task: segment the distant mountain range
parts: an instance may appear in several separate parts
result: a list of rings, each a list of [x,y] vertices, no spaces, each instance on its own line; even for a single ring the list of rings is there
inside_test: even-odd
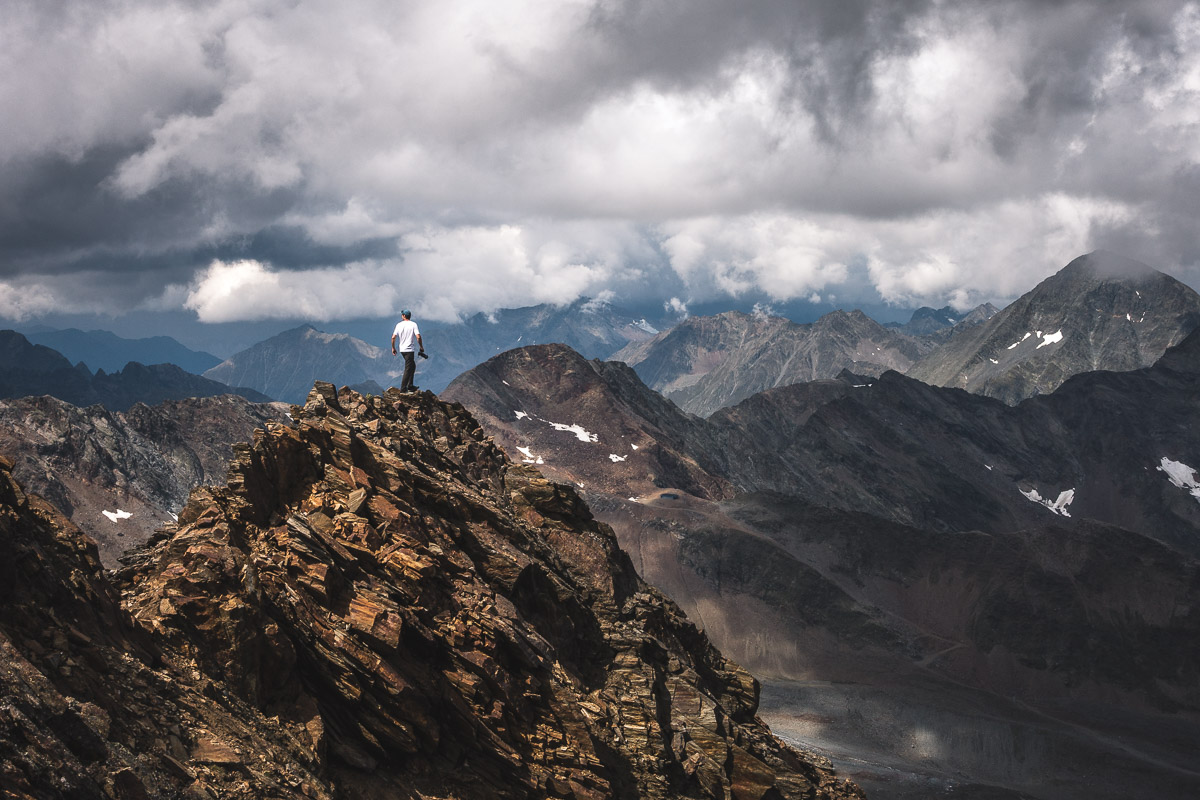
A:
[[[942,338],[955,329],[961,330],[965,327],[985,322],[1000,311],[993,305],[987,302],[964,314],[949,306],[938,309],[923,306],[914,311],[908,323],[886,323],[885,325],[909,336]]]
[[[77,406],[102,405],[111,410],[124,411],[136,403],[158,404],[167,400],[237,394],[255,402],[265,402],[271,398],[254,390],[231,386],[190,373],[172,364],[156,364],[148,366],[132,361],[120,371],[110,374],[100,370],[94,374],[82,363],[74,365],[63,355],[48,347],[32,344],[21,334],[8,330],[0,333],[0,398],[50,395]]]
[[[962,388],[1011,403],[1052,390],[1072,375],[1097,369],[1126,370],[1148,365],[1200,323],[1200,294],[1146,265],[1101,252],[1081,257],[1000,312],[988,303],[962,315],[951,307],[916,309],[908,323],[880,325],[860,311],[836,311],[808,324],[767,315],[730,312],[673,323],[648,322],[606,302],[584,299],[565,306],[543,305],[478,314],[459,323],[421,323],[430,359],[418,361],[417,384],[438,392],[461,373],[506,350],[537,343],[563,343],[587,357],[620,360],[632,365],[644,382],[689,412],[705,417],[765,389],[837,377],[844,370],[868,380],[892,369],[933,384]],[[131,404],[221,391],[159,366],[114,375],[112,365],[172,363],[217,382],[258,392],[253,398],[301,402],[314,381],[323,380],[376,394],[399,381],[402,364],[387,351],[387,325],[381,326],[377,343],[305,325],[272,336],[218,363],[213,355],[192,351],[168,337],[129,340],[104,331],[41,331],[29,341],[58,345],[70,358],[48,359],[31,350],[28,361],[8,359],[21,374],[11,376],[9,394],[50,392],[76,403]],[[97,382],[62,370],[80,362],[105,372]],[[58,371],[56,378],[30,374]]]
[[[1091,769],[1103,779],[1036,795],[1059,798],[1118,798],[1149,792],[1182,798],[1200,786],[1179,772],[1191,759],[1177,744],[1200,733],[1200,625],[1194,590],[1200,580],[1200,405],[1200,336],[1198,330],[1146,369],[1076,375],[1056,391],[1011,407],[993,399],[921,383],[890,371],[864,385],[854,376],[774,388],[700,420],[661,400],[624,363],[589,361],[554,345],[505,353],[458,378],[442,395],[466,405],[510,455],[580,489],[599,518],[612,525],[642,574],[680,603],[723,649],[786,692],[801,692],[805,704],[843,708],[851,692],[862,704],[858,724],[840,717],[839,741],[877,741],[842,752],[857,762],[974,779],[1001,792],[1043,787],[1075,769]],[[935,766],[872,736],[873,725],[902,722],[927,729],[941,754]],[[1037,737],[1061,758],[1047,764],[999,755],[983,760],[969,742],[986,735],[1008,754]],[[1137,752],[1108,745],[1104,736],[1119,736]],[[869,792],[875,788],[868,769],[854,775]],[[948,696],[960,705],[935,715]],[[1033,722],[1029,707],[1054,718]]]
[[[162,364],[173,364],[188,372],[199,375],[222,361],[210,353],[191,350],[171,337],[159,336],[136,339],[127,339],[108,331],[96,330],[63,329],[50,331],[29,332],[24,334],[31,343],[51,347],[73,363],[84,362],[92,371],[103,370],[108,373],[118,372],[131,362],[147,365]]]
[[[497,311],[494,315],[476,315],[457,325],[419,323],[430,359],[418,360],[417,385],[438,392],[459,373],[504,350],[527,344],[550,341],[563,342],[595,357],[606,356],[630,342],[648,338],[658,332],[650,324],[608,304],[583,299],[567,306],[546,305]],[[204,373],[205,377],[233,385],[249,386],[273,398],[300,404],[316,380],[368,389],[398,385],[404,364],[388,350],[390,330],[381,331],[380,347],[345,334],[325,333],[308,324],[282,333],[236,354]]]
[[[248,385],[269,396],[286,402],[301,403],[317,379],[340,385],[352,385],[375,379],[383,385],[391,385],[399,374],[396,361],[382,349],[345,334],[323,333],[309,324],[280,333],[241,352],[203,373],[206,378],[228,384]]]
[[[834,377],[845,369],[861,375],[877,375],[888,369],[906,370],[923,354],[922,344],[883,326],[858,311],[836,311],[810,324],[799,324],[777,317],[729,312],[712,317],[693,317],[647,341],[630,345],[611,356],[632,366],[647,384],[690,413],[705,416],[763,390],[777,386]]]
[[[1172,487],[1166,466],[1200,450],[1200,425],[1183,429],[1181,421],[1200,419],[1193,392],[1200,381],[1200,332],[1195,332],[1151,368],[1125,373],[1095,372],[1074,377],[1054,393],[1010,408],[988,398],[944,390],[889,371],[870,385],[853,385],[855,378],[790,385],[763,392],[700,421],[664,402],[621,363],[588,361],[563,346],[550,345],[510,351],[459,377],[442,395],[472,408],[517,458],[523,446],[551,470],[589,490],[598,480],[606,494],[625,496],[670,486],[716,501],[738,492],[769,491],[801,497],[826,507],[855,511],[933,531],[979,530],[1000,533],[1043,523],[1049,514],[1087,518],[1127,528],[1200,557],[1200,503]],[[1150,419],[1170,420],[1162,425],[1147,424]]]
[[[955,315],[952,309],[918,309],[907,325],[884,327],[859,312],[835,312],[804,326],[780,318],[734,313],[690,318],[648,341],[630,345],[611,357],[631,364],[645,382],[690,413],[707,416],[765,389],[836,377],[843,370],[869,378],[893,369],[934,385],[952,386],[1012,403],[1054,389],[1070,376],[1098,369],[1127,370],[1148,366],[1200,324],[1200,295],[1182,283],[1143,264],[1100,252],[1079,258],[998,313],[992,305],[981,306],[963,316]]]

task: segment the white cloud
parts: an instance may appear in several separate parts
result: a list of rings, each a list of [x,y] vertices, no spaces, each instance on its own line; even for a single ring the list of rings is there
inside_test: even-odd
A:
[[[688,312],[687,303],[678,298],[673,296],[668,300],[664,302],[663,307],[666,312],[684,317],[688,316]]]
[[[788,215],[772,214],[729,218],[707,217],[662,224],[663,250],[669,255],[672,268],[689,285],[695,297],[710,297],[717,294],[740,295],[754,288],[762,289],[774,299],[785,299],[804,295],[846,279],[848,261],[858,250],[860,243],[850,239],[844,231]]]
[[[284,319],[306,318],[315,320],[396,315],[401,304],[397,287],[386,279],[386,265],[368,262],[302,272],[274,270],[259,262],[251,260],[224,262],[217,260],[200,273],[189,288],[183,307],[195,311],[201,321],[214,322],[279,318]]]
[[[607,232],[604,225],[556,237],[553,230],[502,225],[494,227],[430,228],[401,237],[403,258],[368,260],[301,271],[279,269],[255,260],[215,261],[199,272],[187,290],[184,306],[208,322],[277,318],[305,318],[322,321],[394,315],[409,306],[422,318],[448,321],[476,311],[550,303],[568,303],[582,295],[593,295],[605,302],[615,295],[604,287],[614,281],[637,280],[640,272],[627,266],[631,249],[648,246],[620,226]]]
[[[0,107],[20,108],[0,142],[0,210],[0,239],[19,241],[27,230],[52,229],[51,242],[17,247],[32,279],[3,286],[0,315],[30,317],[56,306],[179,304],[212,321],[298,315],[321,319],[394,312],[400,303],[437,318],[609,292],[617,300],[658,290],[677,314],[691,301],[749,293],[852,303],[876,291],[891,303],[956,304],[1011,299],[1079,254],[1114,242],[1159,267],[1199,280],[1200,240],[1194,225],[1200,158],[1200,3],[1131,2],[1120,16],[1087,4],[940,3],[905,11],[883,2],[817,14],[805,4],[701,5],[461,0],[430,4],[387,0],[229,0],[163,3],[14,4],[0,28]],[[324,266],[248,248],[246,259],[211,262],[190,282],[167,270],[131,299],[93,265],[87,292],[78,291],[85,257],[144,258],[148,275],[161,268],[155,258],[196,252],[196,264],[280,227],[294,232],[300,248],[333,252]],[[361,244],[394,242],[397,259],[363,255]],[[26,202],[25,193],[40,180],[54,202]]]
[[[722,293],[739,294],[756,288],[779,300],[802,296],[819,303],[822,292],[845,283],[851,262],[864,257],[871,285],[885,300],[902,305],[953,305],[965,309],[986,300],[1013,298],[1088,249],[1093,227],[1136,220],[1137,209],[1097,199],[1052,194],[1028,199],[1007,201],[966,211],[936,211],[900,220],[870,220],[847,215],[823,215],[801,218],[783,214],[686,220],[661,226],[671,266],[687,284],[694,298],[710,298]]]
[[[58,302],[53,292],[43,284],[21,285],[10,282],[0,282],[0,318],[16,321],[21,321],[57,310]]]

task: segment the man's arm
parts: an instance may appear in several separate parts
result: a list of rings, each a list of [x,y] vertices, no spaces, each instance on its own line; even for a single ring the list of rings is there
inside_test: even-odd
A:
[[[422,353],[424,352],[424,348],[423,341],[421,334],[417,332],[416,336],[416,340],[418,344],[419,351]]]
[[[391,338],[391,351],[393,356],[397,355],[396,344],[397,336],[394,332]]]

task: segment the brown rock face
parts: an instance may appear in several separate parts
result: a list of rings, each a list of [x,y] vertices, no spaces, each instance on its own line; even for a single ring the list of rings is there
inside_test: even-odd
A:
[[[367,397],[319,383],[291,427],[272,424],[237,452],[227,487],[194,492],[175,534],[140,553],[122,575],[126,605],[173,668],[256,720],[267,720],[321,778],[306,785],[310,792],[375,797],[545,797],[860,798],[857,787],[838,781],[825,763],[779,743],[756,717],[758,682],[721,656],[671,602],[641,581],[607,527],[597,523],[572,489],[552,484],[531,468],[510,464],[461,406],[443,404],[428,394]],[[262,788],[246,765],[262,753],[216,731],[192,736],[178,759],[184,768],[243,782],[227,796],[252,796]]]
[[[12,463],[0,460],[0,619],[0,798],[197,798],[230,797],[250,798],[331,797],[327,784],[313,773],[320,765],[311,747],[198,671],[194,671],[134,623],[119,604],[119,596],[100,568],[95,545],[44,500],[23,491],[12,478]]]

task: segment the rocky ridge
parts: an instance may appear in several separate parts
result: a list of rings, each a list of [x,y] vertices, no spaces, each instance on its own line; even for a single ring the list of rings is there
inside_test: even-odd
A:
[[[132,621],[108,575],[102,571],[92,542],[44,500],[23,490],[12,477],[11,464],[0,457],[0,544],[6,556],[0,563],[0,697],[0,796],[22,800],[53,798],[109,798],[113,800],[245,798],[332,798],[309,738],[299,739],[200,672],[183,668],[177,657]]]
[[[194,491],[176,532],[134,555],[119,577],[126,605],[171,668],[206,682],[216,695],[271,721],[316,776],[307,793],[439,797],[858,797],[855,787],[837,781],[827,766],[778,742],[756,718],[758,685],[749,674],[720,655],[668,599],[641,582],[608,528],[597,523],[572,489],[550,483],[530,467],[509,463],[466,411],[425,394],[369,397],[318,383],[292,427],[272,424],[239,450],[225,487]],[[245,767],[259,757],[248,738],[193,746],[183,768],[203,763],[222,796],[270,795],[274,785]]]

